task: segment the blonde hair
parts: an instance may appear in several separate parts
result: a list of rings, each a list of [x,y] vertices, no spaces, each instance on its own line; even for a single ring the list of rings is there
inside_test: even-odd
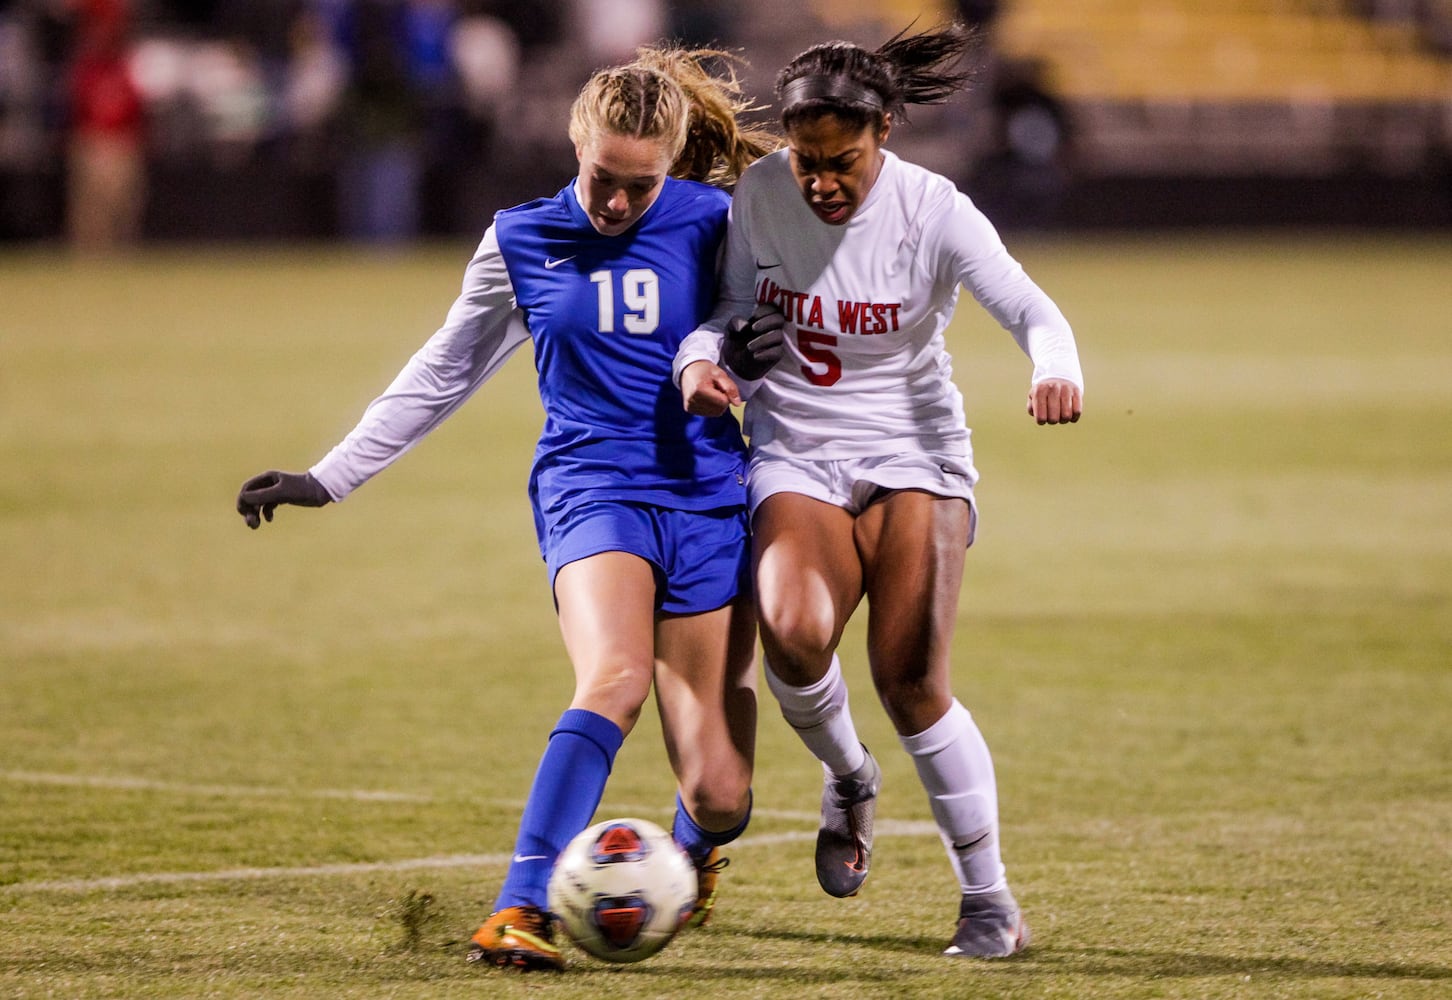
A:
[[[733,54],[719,50],[666,46],[640,48],[633,63],[596,72],[581,90],[570,111],[569,138],[580,148],[601,133],[663,141],[672,158],[671,176],[731,187],[749,163],[780,146],[780,139],[766,127],[742,123],[740,117],[761,108],[743,97],[733,65],[742,61]]]

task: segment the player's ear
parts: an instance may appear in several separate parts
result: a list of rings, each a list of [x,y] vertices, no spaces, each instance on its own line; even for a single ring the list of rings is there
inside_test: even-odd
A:
[[[876,137],[877,142],[880,146],[885,143],[892,128],[892,115],[890,111],[884,111],[882,118],[882,123],[879,131]]]

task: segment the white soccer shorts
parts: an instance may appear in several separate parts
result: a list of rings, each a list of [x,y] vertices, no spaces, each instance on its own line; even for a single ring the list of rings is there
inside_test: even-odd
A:
[[[973,492],[978,476],[972,464],[959,455],[924,452],[870,456],[843,460],[814,460],[754,454],[748,465],[747,482],[749,504],[752,511],[767,497],[775,493],[793,492],[841,507],[856,516],[884,490],[917,489],[940,497],[965,499],[970,508],[968,545],[972,544],[977,522],[977,511]]]

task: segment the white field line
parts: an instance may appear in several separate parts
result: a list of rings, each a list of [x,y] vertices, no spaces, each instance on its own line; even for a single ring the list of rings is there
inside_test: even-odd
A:
[[[291,789],[282,787],[191,784],[122,776],[80,775],[12,770],[0,773],[0,779],[14,783],[156,792],[188,795],[232,797],[316,798],[361,801],[422,803],[432,801],[432,796],[391,791],[340,789]]]
[[[510,854],[465,854],[406,859],[396,861],[289,867],[253,867],[204,872],[164,872],[94,878],[25,882],[0,887],[0,894],[14,894],[48,892],[78,893],[118,890],[147,885],[251,881],[274,878],[304,878],[435,869],[502,866],[509,862]],[[812,829],[746,836],[733,843],[733,849],[765,847],[783,843],[815,839],[816,831]],[[879,836],[924,836],[938,834],[935,824],[924,821],[884,821],[877,823],[875,833]]]
[[[80,787],[212,797],[322,799],[368,802],[430,803],[439,800],[430,794],[364,789],[312,789],[263,786],[182,783],[124,776],[84,775],[16,770],[0,771],[0,780],[20,784],[35,784],[68,787]],[[758,808],[753,811],[753,817],[793,821],[816,821],[818,813]],[[670,810],[659,805],[616,803],[610,806],[614,815],[668,815]],[[497,808],[523,810],[524,802],[520,800],[492,800],[484,804]]]

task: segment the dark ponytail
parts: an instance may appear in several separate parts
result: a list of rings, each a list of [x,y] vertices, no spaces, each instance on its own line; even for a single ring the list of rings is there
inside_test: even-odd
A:
[[[775,90],[781,102],[783,127],[788,129],[799,122],[830,113],[860,127],[882,124],[884,114],[891,113],[900,120],[906,120],[906,105],[940,104],[968,85],[973,73],[960,62],[975,42],[975,33],[961,24],[953,23],[921,34],[909,35],[906,28],[873,52],[847,42],[831,42],[813,46],[797,56],[778,76]]]

